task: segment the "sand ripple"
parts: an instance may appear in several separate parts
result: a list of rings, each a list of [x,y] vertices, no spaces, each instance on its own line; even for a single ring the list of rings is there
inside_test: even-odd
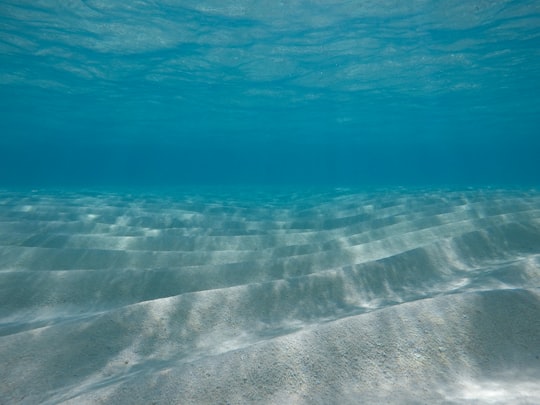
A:
[[[177,191],[168,195],[79,192],[3,192],[0,196],[0,361],[1,403],[152,403],[307,403],[415,403],[420,399],[436,403],[534,403],[540,399],[540,194],[535,190],[412,190],[278,192],[269,190]]]

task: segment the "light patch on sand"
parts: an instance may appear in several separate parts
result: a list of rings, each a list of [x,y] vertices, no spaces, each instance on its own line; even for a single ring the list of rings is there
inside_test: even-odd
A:
[[[536,381],[530,381],[498,380],[500,381],[487,380],[483,381],[470,379],[472,380],[464,381],[457,384],[453,393],[447,394],[448,400],[460,403],[501,404],[536,404],[540,403],[540,382]]]

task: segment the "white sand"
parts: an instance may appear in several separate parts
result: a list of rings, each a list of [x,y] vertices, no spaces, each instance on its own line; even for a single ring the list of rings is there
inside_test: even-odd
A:
[[[69,194],[61,195],[2,193],[0,205],[0,404],[71,403],[147,404],[152,403],[292,403],[315,404],[352,403],[475,403],[540,403],[540,193],[532,191],[427,191],[410,193],[387,192],[356,194],[351,192],[285,195],[185,194],[172,198]]]

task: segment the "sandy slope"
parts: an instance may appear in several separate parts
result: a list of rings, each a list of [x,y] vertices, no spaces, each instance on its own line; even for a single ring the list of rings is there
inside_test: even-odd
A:
[[[338,403],[540,403],[540,194],[534,191],[475,190],[463,191],[418,190],[413,192],[355,193],[348,191],[277,194],[185,192],[173,197],[82,193],[2,193],[0,204],[0,403]]]

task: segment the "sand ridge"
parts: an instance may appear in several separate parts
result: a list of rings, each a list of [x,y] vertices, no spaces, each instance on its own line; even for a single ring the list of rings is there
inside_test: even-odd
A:
[[[203,194],[192,191],[169,196],[74,192],[70,194],[4,192],[0,204],[0,350],[2,389],[0,403],[336,403],[466,403],[538,403],[540,359],[540,194],[532,190],[397,190],[370,192],[337,190],[294,194],[264,193]]]

